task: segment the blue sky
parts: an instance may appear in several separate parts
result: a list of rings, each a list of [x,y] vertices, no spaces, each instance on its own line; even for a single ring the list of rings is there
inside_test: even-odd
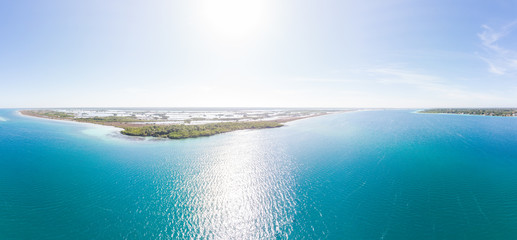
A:
[[[517,107],[517,1],[408,1],[404,0],[336,1],[273,0],[255,1],[221,0],[168,1],[164,0],[134,1],[129,0],[93,1],[34,1],[0,1],[0,107],[333,107]]]

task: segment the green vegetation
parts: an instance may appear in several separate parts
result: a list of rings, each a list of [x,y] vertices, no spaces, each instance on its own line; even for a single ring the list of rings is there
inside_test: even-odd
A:
[[[127,117],[113,116],[109,116],[107,117],[103,117],[83,118],[75,118],[74,120],[82,122],[97,123],[116,122],[124,123],[125,122],[141,122],[145,120],[138,119],[135,117],[131,116]]]
[[[58,111],[46,110],[24,110],[22,112],[28,115],[56,119],[74,120],[75,121],[91,123],[100,123],[98,124],[107,123],[118,123],[139,122],[143,122],[144,120],[136,118],[135,116],[111,116],[103,117],[81,118],[76,117],[72,114]]]
[[[73,115],[62,112],[56,111],[36,111],[33,113],[38,114],[44,116],[48,118],[72,118],[75,116]]]
[[[206,118],[194,117],[195,118],[191,118],[188,120],[193,121],[201,121],[206,120]]]
[[[480,108],[474,108],[470,109],[466,108],[442,108],[438,109],[428,109],[420,112],[423,113],[438,113],[459,114],[478,115],[491,116],[517,116],[517,109],[509,108],[488,108],[484,109]]]
[[[208,136],[237,130],[271,128],[284,126],[279,123],[271,121],[259,121],[257,122],[231,122],[213,123],[201,125],[168,125],[164,126],[156,125],[150,125],[139,127],[126,127],[121,133],[126,135],[135,136],[149,136],[165,138],[176,139],[190,138],[204,136]]]
[[[238,122],[238,118],[224,119],[224,122],[212,123],[200,125],[187,125],[194,121],[206,120],[205,118],[195,117],[184,120],[185,124],[178,125],[140,124],[136,122],[159,122],[163,121],[165,114],[158,119],[150,120],[138,119],[135,115],[129,116],[116,116],[95,117],[85,118],[77,117],[73,114],[60,111],[48,110],[23,110],[23,114],[40,117],[98,124],[120,127],[125,129],[120,133],[131,136],[148,136],[175,139],[180,139],[207,136],[238,130],[249,129],[253,129],[274,128],[283,126],[284,125],[276,121],[260,121]]]

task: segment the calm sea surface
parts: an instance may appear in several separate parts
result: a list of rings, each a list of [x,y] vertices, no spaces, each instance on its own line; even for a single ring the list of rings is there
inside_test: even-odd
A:
[[[276,129],[239,131],[210,137],[182,140],[146,140],[123,137],[114,133],[114,128],[21,117],[13,110],[0,110],[0,239],[301,239],[517,239],[517,118],[419,114],[408,111],[371,111],[336,114],[290,122],[288,126]]]

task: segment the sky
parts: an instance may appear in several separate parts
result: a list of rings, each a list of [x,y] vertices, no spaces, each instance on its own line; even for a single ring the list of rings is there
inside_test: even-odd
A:
[[[191,0],[187,1],[153,0],[140,1],[130,0],[68,0],[14,1],[0,0],[0,108],[72,107],[318,107],[341,108],[360,107],[419,108],[444,107],[517,107],[517,1],[417,0],[376,0],[362,1],[340,0]]]

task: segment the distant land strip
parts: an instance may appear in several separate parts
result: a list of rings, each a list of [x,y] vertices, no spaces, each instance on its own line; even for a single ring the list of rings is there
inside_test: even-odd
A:
[[[438,108],[434,109],[427,109],[419,112],[422,113],[434,113],[455,114],[475,115],[490,116],[497,116],[512,117],[517,116],[517,108]]]
[[[275,128],[284,126],[283,123],[300,119],[324,115],[328,114],[328,112],[322,111],[307,116],[291,117],[265,121],[228,121],[196,125],[178,124],[155,124],[160,122],[149,123],[149,121],[130,116],[112,116],[80,118],[76,117],[72,114],[64,112],[52,110],[21,110],[20,113],[24,115],[48,119],[72,121],[97,124],[118,127],[124,129],[119,133],[130,136],[153,137],[175,139],[181,139],[215,135],[220,133],[224,133],[238,130],[251,129]]]

